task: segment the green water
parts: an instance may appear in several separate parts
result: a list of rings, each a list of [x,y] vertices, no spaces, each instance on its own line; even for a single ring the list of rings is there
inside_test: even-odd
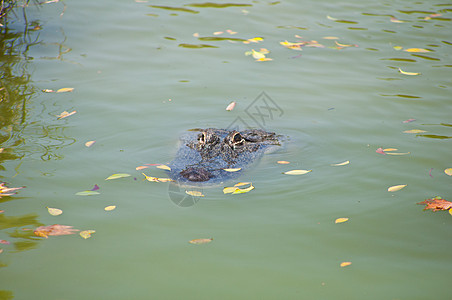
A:
[[[451,35],[452,3],[436,1],[261,1],[237,2],[217,7],[210,2],[154,1],[96,1],[78,0],[27,7],[25,23],[21,9],[8,25],[9,36],[3,36],[1,124],[1,179],[11,187],[25,186],[16,196],[0,198],[0,238],[11,244],[0,244],[0,299],[418,299],[451,299],[449,288],[452,281],[452,216],[447,212],[425,211],[416,203],[438,195],[452,200],[452,178],[443,172],[452,166]],[[266,156],[238,180],[252,182],[256,189],[242,195],[223,195],[222,186],[201,190],[206,195],[188,208],[174,204],[186,191],[172,191],[168,183],[145,182],[142,174],[165,178],[165,171],[154,168],[136,171],[136,167],[147,164],[171,162],[177,150],[178,137],[190,128],[225,127],[238,120],[252,127],[262,127],[287,137],[283,148]],[[78,235],[35,237],[28,229],[55,224],[71,225],[80,230],[96,230],[86,241]],[[315,40],[325,48],[303,46],[301,51],[286,48],[278,43]],[[266,48],[272,61],[258,61],[244,52]],[[384,155],[375,152],[379,148],[396,148],[407,155]],[[74,193],[91,189],[97,183],[99,195],[82,197]],[[281,173],[293,169],[313,170],[306,175],[290,176]],[[74,87],[73,93],[43,93],[42,89],[56,89]],[[198,238],[214,238],[210,244],[192,245],[187,241]],[[272,115],[259,97],[263,91],[271,99]],[[105,181],[113,173],[129,173],[130,177]],[[51,216],[45,207],[62,208],[61,216]],[[390,193],[387,188],[406,183],[405,189]],[[57,114],[76,110],[74,115],[58,120]],[[429,49],[429,53],[405,52],[410,48]],[[238,103],[231,113],[224,109],[232,100]],[[242,41],[261,36],[262,42],[246,44]],[[348,223],[333,224],[338,217],[349,217]],[[15,41],[14,54],[9,50],[8,41]],[[114,211],[103,211],[107,205],[117,205]],[[403,133],[416,128],[426,133]],[[349,267],[339,267],[343,261],[353,262]],[[94,139],[96,143],[88,148],[83,144]],[[399,69],[421,75],[403,75]],[[289,161],[288,166],[275,163],[281,160]],[[349,160],[347,165],[331,166]]]

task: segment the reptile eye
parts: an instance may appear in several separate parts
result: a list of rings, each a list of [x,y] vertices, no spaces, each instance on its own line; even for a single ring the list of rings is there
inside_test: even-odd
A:
[[[233,142],[234,146],[239,146],[243,145],[244,141],[244,140],[240,134],[241,133],[237,133],[235,134],[234,134],[233,138]]]
[[[200,133],[198,136],[198,141],[203,144],[206,142],[206,138],[205,133]]]

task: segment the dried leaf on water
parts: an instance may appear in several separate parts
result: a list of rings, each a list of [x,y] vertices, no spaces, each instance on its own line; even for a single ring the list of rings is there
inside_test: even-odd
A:
[[[56,91],[58,93],[71,92],[75,89],[73,88],[61,88]]]
[[[341,218],[337,218],[335,221],[336,224],[341,223],[347,222],[349,219],[350,218],[343,217]]]
[[[404,71],[399,68],[398,69],[398,70],[401,74],[406,75],[411,75],[411,76],[415,75],[419,75],[422,73],[412,72],[408,72]]]
[[[156,168],[162,169],[170,171],[172,169],[168,166],[163,164],[159,165],[157,165]]]
[[[422,48],[410,48],[402,50],[406,52],[419,53],[426,53],[431,52],[430,50]]]
[[[236,104],[235,100],[234,102],[233,100],[226,108],[227,111],[232,111],[234,108]]]
[[[145,177],[145,179],[151,182],[170,182],[175,181],[169,178],[160,178],[156,177],[148,176],[144,173],[142,173]]]
[[[428,131],[417,129],[413,129],[404,131],[402,132],[406,133],[423,133]]]
[[[103,209],[106,211],[111,211],[117,208],[116,207],[115,205],[109,205],[111,206],[107,206]]]
[[[392,186],[387,189],[389,192],[393,192],[398,191],[402,189],[408,185],[404,184],[402,185],[398,185]]]
[[[348,161],[340,162],[342,163],[331,164],[331,166],[342,166],[347,165],[351,162],[347,160]]]
[[[57,208],[53,208],[47,207],[49,214],[53,216],[57,216],[62,214],[63,212],[62,210]]]
[[[66,111],[64,111],[59,115],[57,115],[58,119],[57,117],[58,120],[64,118],[68,117],[76,113],[75,109],[74,111],[70,112],[70,113]]]
[[[421,202],[417,203],[422,205],[424,204],[426,205],[424,209],[425,210],[431,209],[434,212],[440,210],[447,210],[452,209],[452,202],[448,201],[444,199],[439,196],[437,196],[437,197],[429,199],[427,199]]]
[[[448,168],[444,170],[445,174],[450,175],[448,176],[452,176],[452,168]]]
[[[226,187],[223,189],[223,193],[226,194],[230,193],[233,194],[237,194],[246,193],[254,189],[254,187],[251,182],[240,182],[231,187]],[[249,187],[245,188],[240,188],[240,186],[246,186],[244,185],[249,185]]]
[[[409,123],[414,121],[417,119],[411,118],[410,119],[404,120],[403,123]]]
[[[306,174],[312,171],[313,170],[292,170],[288,171],[282,173],[284,174],[289,175],[301,175]]]
[[[110,180],[122,178],[131,176],[130,174],[124,173],[119,173],[111,175],[104,180]]]
[[[290,164],[290,162],[288,161],[277,161],[278,164]]]
[[[87,239],[91,237],[91,234],[97,232],[94,230],[85,230],[83,231],[82,231],[79,233],[82,238]]]
[[[87,190],[85,191],[78,192],[74,195],[83,196],[89,196],[101,194],[98,192],[90,190]]]
[[[48,236],[70,235],[80,231],[77,229],[73,229],[73,226],[62,225],[58,224],[54,224],[54,225],[45,226],[41,226],[35,229],[34,232],[35,235],[41,237],[48,238]]]
[[[341,262],[340,265],[340,267],[344,267],[348,266],[352,264],[352,262]]]
[[[95,145],[96,141],[89,141],[85,143],[86,148],[87,147],[91,147],[94,143]]]
[[[150,167],[148,166],[139,166],[135,168],[137,169],[135,170],[140,170],[145,169]]]
[[[229,172],[236,172],[242,169],[240,168],[226,168],[228,169],[223,169],[224,171]]]
[[[214,240],[212,239],[214,238],[201,238],[197,239],[194,239],[189,241],[189,243],[194,244],[204,244],[209,243]]]
[[[203,192],[192,190],[186,190],[185,193],[192,196],[197,197],[203,197],[205,196],[201,193]]]

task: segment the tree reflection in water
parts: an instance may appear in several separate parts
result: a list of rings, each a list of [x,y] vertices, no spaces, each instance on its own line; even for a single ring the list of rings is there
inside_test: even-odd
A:
[[[36,109],[32,109],[31,104],[39,90],[30,82],[29,62],[32,58],[29,54],[30,48],[43,42],[39,40],[39,32],[41,28],[38,21],[28,22],[24,7],[23,9],[22,20],[9,20],[5,15],[0,16],[0,44],[0,171],[9,171],[11,164],[6,164],[7,161],[19,160],[36,156],[43,160],[62,159],[57,150],[76,141],[64,135],[64,127],[55,117],[54,121],[50,121],[36,118]],[[0,216],[0,233],[3,240],[8,235],[7,241],[11,243],[10,247],[2,244],[3,253],[0,257],[0,267],[6,267],[5,254],[33,249],[37,247],[39,238],[34,235],[31,229],[43,225],[38,220],[38,214],[29,214],[17,216],[8,216],[8,211],[1,211]],[[12,299],[13,295],[10,291],[0,291],[0,299]],[[12,196],[0,197],[0,204],[20,198],[16,195]],[[15,183],[0,172],[0,182],[6,182],[13,187]],[[19,18],[20,14],[17,11],[10,15]],[[67,52],[69,48],[61,46],[60,51]],[[19,173],[20,163],[15,169]],[[19,32],[18,27],[22,27]],[[37,103],[32,104],[36,107]]]

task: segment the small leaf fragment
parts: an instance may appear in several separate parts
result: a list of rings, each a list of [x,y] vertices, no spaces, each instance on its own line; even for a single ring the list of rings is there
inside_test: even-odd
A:
[[[411,118],[410,119],[404,120],[403,123],[409,123],[414,121],[417,119]]]
[[[131,176],[130,174],[124,173],[119,173],[111,175],[110,176],[105,179],[105,180],[109,180],[122,178]]]
[[[229,172],[236,172],[242,169],[240,168],[226,168],[228,169],[223,169],[224,171]]]
[[[94,230],[85,230],[83,231],[82,231],[79,233],[82,238],[87,239],[91,237],[91,234],[97,232]]]
[[[168,166],[163,164],[159,165],[157,165],[156,168],[162,169],[170,171],[172,169]]]
[[[452,176],[452,168],[448,168],[444,170],[445,174],[450,175],[448,176]]]
[[[381,154],[386,155],[386,154],[383,149],[384,148],[379,147],[381,148],[376,149],[376,153],[377,153]]]
[[[47,207],[49,214],[55,216],[61,215],[63,212],[62,210],[57,208],[53,208]]]
[[[232,111],[234,108],[236,104],[236,103],[237,102],[233,101],[226,107],[226,111]]]
[[[70,112],[70,113],[66,111],[63,111],[60,115],[56,116],[59,118],[57,118],[58,120],[64,118],[68,117],[76,113],[75,109],[74,111]]]
[[[201,193],[203,192],[192,190],[186,190],[185,193],[192,196],[197,197],[203,197],[205,196]]]
[[[87,147],[91,147],[94,143],[95,145],[96,141],[89,141],[85,143],[86,148]]]
[[[386,154],[391,155],[407,155],[411,153],[409,152],[402,153],[396,152],[386,152]]]
[[[413,129],[404,131],[402,132],[406,133],[423,133],[428,131],[417,129]]]
[[[398,191],[402,189],[408,185],[404,184],[402,185],[397,185],[389,187],[388,190],[389,192],[393,192]]]
[[[386,148],[382,150],[386,152],[389,151],[396,151],[399,149],[395,148]]]
[[[452,202],[448,201],[444,199],[439,196],[433,198],[424,200],[424,201],[417,203],[418,204],[424,204],[427,206],[423,209],[426,210],[430,209],[434,212],[435,212],[439,210],[448,210],[452,209]]]
[[[71,92],[75,89],[73,88],[61,88],[56,91],[58,93],[68,92]]]
[[[214,238],[201,238],[197,239],[194,239],[189,241],[189,243],[194,244],[204,244],[209,243],[214,240],[212,239]]]
[[[312,171],[313,170],[292,170],[288,171],[282,173],[284,174],[289,175],[301,175],[306,174]]]
[[[246,193],[254,189],[254,187],[255,186],[251,185],[247,188],[243,188],[245,189],[238,188],[231,193],[233,194],[237,194]]]
[[[430,50],[422,48],[410,48],[402,50],[408,52],[421,53],[426,53],[431,52]]]
[[[331,166],[342,166],[347,165],[351,162],[347,160],[348,161],[345,161],[341,163],[331,164]]]
[[[232,193],[236,190],[240,188],[236,187],[226,187],[223,189],[223,193],[225,194]]]
[[[103,209],[106,211],[111,211],[115,209],[117,207],[114,205],[109,205],[111,206],[107,206]]]
[[[338,218],[335,220],[335,224],[346,222],[350,219],[349,218],[343,217],[342,218]]]
[[[99,192],[88,190],[85,191],[78,192],[74,195],[85,196],[89,196],[101,194]]]
[[[340,265],[340,267],[344,267],[348,266],[352,264],[352,262],[341,262]]]
[[[160,178],[156,177],[148,176],[144,173],[142,173],[145,177],[145,179],[151,182],[170,182],[175,181],[169,178]]]
[[[47,93],[54,93],[55,91],[51,89],[43,89],[42,92]]]
[[[277,161],[278,164],[290,164],[290,162],[288,161]]]
[[[411,76],[415,75],[419,75],[422,73],[412,72],[408,72],[404,71],[399,68],[398,69],[398,70],[401,74],[406,75],[411,75]]]

